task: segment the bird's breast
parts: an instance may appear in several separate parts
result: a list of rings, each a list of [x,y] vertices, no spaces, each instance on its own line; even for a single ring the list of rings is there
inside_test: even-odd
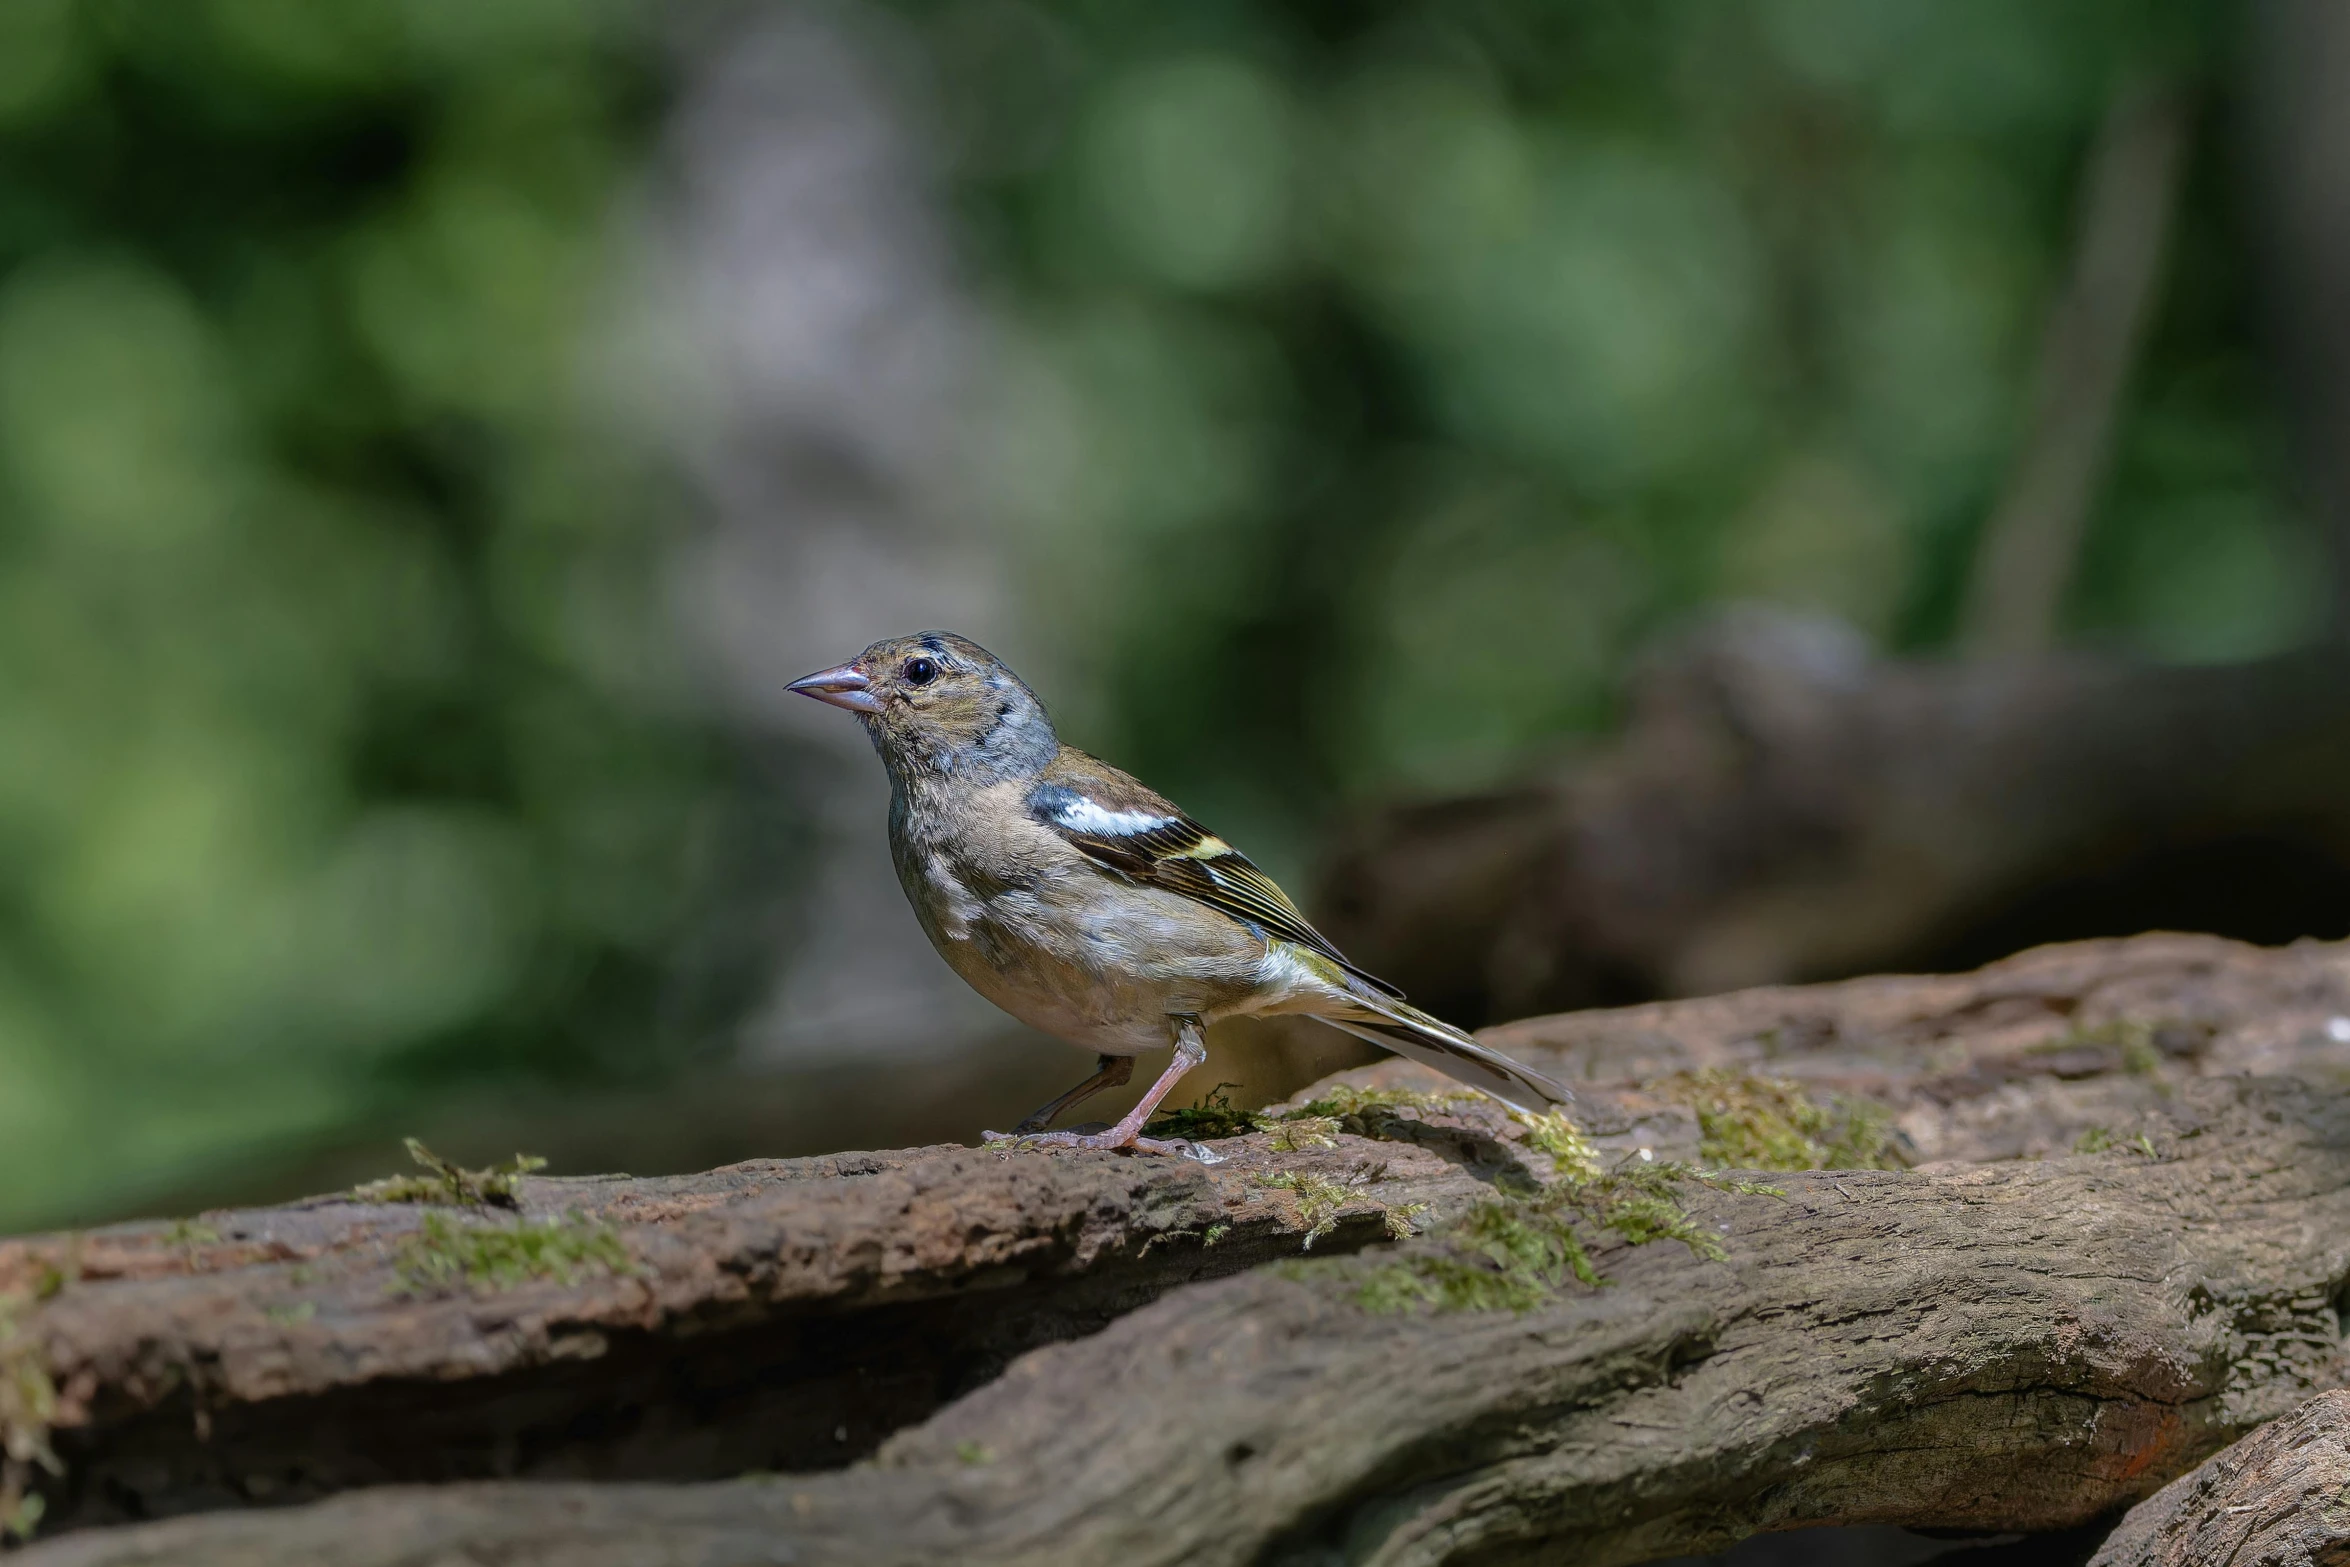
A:
[[[1007,854],[999,838],[973,848],[944,837],[907,833],[894,844],[901,880],[927,934],[948,964],[976,990],[1009,1013],[1043,1030],[1105,1049],[1126,1050],[1164,1046],[1170,1014],[1216,1015],[1231,1009],[1251,992],[1264,959],[1265,943],[1243,925],[1177,894],[1124,881],[1055,842],[1044,855]]]

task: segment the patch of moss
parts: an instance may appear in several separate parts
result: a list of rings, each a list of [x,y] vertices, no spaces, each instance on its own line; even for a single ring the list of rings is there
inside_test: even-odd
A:
[[[2151,1159],[2160,1157],[2147,1132],[2141,1132],[2126,1140],[2121,1139],[2108,1128],[2101,1125],[2091,1125],[2077,1138],[2072,1150],[2076,1155],[2092,1155],[2117,1150],[2135,1153]]]
[[[20,1542],[29,1542],[37,1530],[46,1508],[45,1498],[38,1493],[26,1492],[19,1494],[12,1491],[6,1483],[0,1483],[0,1541],[14,1539]]]
[[[1299,1116],[1278,1121],[1272,1128],[1271,1147],[1275,1152],[1292,1152],[1334,1147],[1340,1124],[1335,1118],[1316,1116]]]
[[[1374,1139],[1384,1138],[1403,1110],[1440,1109],[1481,1100],[1485,1096],[1466,1090],[1432,1093],[1409,1089],[1364,1088],[1342,1084],[1306,1104],[1275,1115],[1233,1108],[1228,1095],[1234,1084],[1220,1083],[1193,1106],[1163,1112],[1144,1128],[1148,1136],[1208,1140],[1262,1131],[1273,1133],[1277,1152],[1332,1146],[1336,1131]]]
[[[458,1221],[437,1212],[425,1215],[418,1231],[402,1240],[394,1258],[400,1288],[410,1293],[434,1293],[457,1287],[496,1290],[547,1278],[567,1283],[584,1273],[627,1273],[634,1267],[616,1231],[574,1213],[558,1219],[497,1224]]]
[[[410,1203],[453,1206],[518,1208],[518,1184],[523,1177],[545,1167],[546,1159],[518,1153],[506,1165],[468,1171],[432,1152],[415,1137],[403,1139],[409,1157],[427,1173],[420,1175],[399,1175],[360,1185],[351,1192],[352,1200],[377,1203]]]
[[[1592,1224],[1636,1245],[1675,1240],[1703,1259],[1718,1260],[1725,1254],[1716,1238],[1701,1227],[1680,1201],[1678,1187],[1691,1182],[1745,1195],[1785,1195],[1774,1187],[1738,1181],[1682,1163],[1632,1160],[1589,1178],[1564,1178],[1530,1195],[1496,1192],[1443,1232],[1444,1250],[1397,1261],[1368,1274],[1355,1288],[1356,1302],[1374,1312],[1496,1310],[1526,1311],[1545,1303],[1571,1278],[1594,1288],[1602,1282],[1577,1231],[1578,1223]]]
[[[1510,1118],[1523,1129],[1522,1140],[1528,1145],[1551,1156],[1556,1174],[1569,1180],[1588,1181],[1601,1177],[1602,1167],[1597,1150],[1562,1109],[1539,1115],[1513,1109]]]
[[[2157,1075],[2164,1057],[2155,1041],[2157,1025],[2139,1018],[2117,1018],[2090,1027],[2075,1026],[2062,1035],[2026,1050],[2027,1058],[2059,1055],[2082,1049],[2112,1049],[2118,1053],[2121,1070],[2136,1077]]]
[[[1534,1199],[1496,1198],[1479,1203],[1447,1232],[1448,1250],[1377,1269],[1357,1287],[1356,1300],[1371,1312],[1394,1313],[1420,1308],[1435,1310],[1530,1310],[1549,1298],[1569,1275],[1595,1286],[1599,1279],[1573,1226],[1572,1217]]]
[[[1260,1187],[1289,1191],[1293,1197],[1299,1221],[1307,1227],[1302,1249],[1310,1250],[1314,1242],[1335,1230],[1339,1212],[1354,1195],[1348,1188],[1323,1175],[1286,1170],[1257,1176],[1256,1181]]]
[[[46,1301],[61,1293],[68,1285],[80,1281],[82,1238],[78,1232],[68,1237],[63,1259],[41,1258],[35,1277],[32,1298],[35,1303]]]
[[[57,1412],[58,1394],[42,1348],[24,1325],[34,1303],[20,1290],[0,1294],[0,1537],[30,1538],[40,1521],[44,1500],[28,1488],[36,1466],[56,1476],[64,1470],[49,1441],[49,1433]]]
[[[1229,1091],[1237,1085],[1226,1082],[1215,1085],[1194,1105],[1161,1112],[1145,1126],[1145,1134],[1151,1137],[1200,1141],[1234,1137],[1260,1129],[1266,1119],[1254,1112],[1237,1109],[1230,1102]]]
[[[1432,1093],[1409,1089],[1364,1088],[1342,1083],[1311,1102],[1284,1113],[1283,1120],[1325,1119],[1337,1123],[1338,1128],[1354,1135],[1377,1139],[1389,1135],[1390,1123],[1401,1119],[1403,1110],[1441,1110],[1482,1100],[1485,1096],[1466,1090]]]
[[[1839,1096],[1826,1106],[1812,1099],[1800,1085],[1781,1079],[1757,1077],[1720,1067],[1678,1073],[1643,1085],[1652,1093],[1696,1111],[1701,1131],[1700,1156],[1710,1164],[1730,1168],[1785,1170],[1814,1169],[1903,1168],[1887,1111],[1866,1101]]]

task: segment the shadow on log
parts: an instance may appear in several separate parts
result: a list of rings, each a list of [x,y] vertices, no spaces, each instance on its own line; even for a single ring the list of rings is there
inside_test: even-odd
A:
[[[1510,1047],[1576,1080],[1601,1165],[1720,1157],[1758,1071],[1892,1120],[1918,1167],[1777,1173],[1778,1195],[1683,1183],[1688,1245],[1586,1227],[1598,1289],[1553,1270],[1522,1310],[1385,1309],[1423,1268],[1494,1265],[1466,1241],[1509,1191],[1556,1189],[1551,1150],[1480,1105],[1438,1104],[1335,1125],[1295,1120],[1217,1142],[1225,1164],[949,1148],[753,1165],[667,1181],[523,1179],[518,1214],[319,1202],[0,1248],[0,1288],[17,1290],[16,1342],[60,1395],[48,1435],[65,1475],[42,1479],[56,1536],[26,1553],[31,1563],[741,1562],[1472,1563],[1556,1558],[1603,1565],[1720,1548],[1752,1532],[1838,1522],[1994,1530],[2066,1529],[2139,1500],[2219,1447],[2345,1380],[2343,1313],[2350,1307],[2350,951],[2158,936],[2039,951],[1972,975],[1768,991],[1515,1026]],[[569,1278],[432,1273],[433,1227],[573,1232]],[[1402,1063],[1349,1075],[1357,1082],[1410,1082]],[[213,1513],[123,1528],[124,1519],[208,1507]]]

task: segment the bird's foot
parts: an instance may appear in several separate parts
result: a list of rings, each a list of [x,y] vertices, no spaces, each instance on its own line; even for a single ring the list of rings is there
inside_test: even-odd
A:
[[[1186,1015],[1174,1020],[1177,1024],[1174,1056],[1168,1067],[1134,1107],[1116,1124],[1100,1132],[1044,1131],[1017,1133],[999,1143],[999,1134],[987,1133],[988,1146],[1068,1147],[1096,1151],[1129,1151],[1190,1157],[1201,1163],[1221,1163],[1222,1158],[1188,1141],[1151,1139],[1140,1133],[1176,1081],[1205,1058],[1206,1049],[1202,1024],[1197,1017]],[[1059,1102],[1030,1116],[1024,1126],[1064,1106]],[[1112,1070],[1106,1057],[1104,1072]]]
[[[1060,1131],[998,1133],[990,1131],[983,1134],[987,1146],[1036,1147],[1064,1147],[1100,1151],[1124,1151],[1189,1157],[1203,1163],[1222,1162],[1221,1157],[1198,1145],[1187,1141],[1154,1139],[1113,1127],[1103,1132],[1088,1134]]]

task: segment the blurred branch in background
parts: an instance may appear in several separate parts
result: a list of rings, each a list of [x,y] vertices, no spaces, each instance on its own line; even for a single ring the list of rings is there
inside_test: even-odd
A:
[[[2246,9],[2250,22],[2247,183],[2255,195],[2262,236],[2251,258],[2264,283],[2264,327],[2287,390],[2302,492],[2323,527],[2331,569],[2331,623],[2335,636],[2350,634],[2350,283],[2350,92],[2350,10],[2326,0],[2258,0]]]
[[[1977,655],[2031,656],[2054,646],[2063,607],[2160,278],[2189,148],[2190,98],[2177,86],[2136,85],[2119,94],[2100,127],[2083,176],[2077,234],[2068,277],[2044,327],[2024,440],[2005,490],[1985,527],[1965,603],[1964,646]]]
[[[1392,809],[1373,817],[1336,855],[1317,904],[1326,930],[1356,958],[1452,1016],[1488,1021],[1581,1006],[1875,972],[1955,970],[2041,942],[2158,929],[2215,931],[2265,943],[2350,930],[2350,661],[2326,648],[2253,663],[2182,668],[2082,656],[1959,664],[1877,659],[1844,628],[1745,614],[1654,653],[1635,681],[1625,732],[1601,753],[1499,792]]]

